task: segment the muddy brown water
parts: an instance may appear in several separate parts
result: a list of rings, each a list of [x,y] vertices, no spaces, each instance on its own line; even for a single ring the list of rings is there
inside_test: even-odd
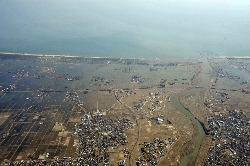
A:
[[[191,121],[193,124],[197,129],[198,130],[196,134],[189,142],[195,144],[195,148],[192,153],[189,154],[182,159],[180,163],[180,166],[184,166],[188,165],[188,163],[195,161],[197,157],[197,155],[201,146],[202,141],[205,136],[205,133],[203,128],[199,121],[197,120],[193,114],[191,114],[189,110],[185,109],[179,100],[179,97],[185,95],[190,95],[198,92],[208,88],[210,83],[210,79],[209,74],[212,69],[209,64],[206,58],[202,58],[202,71],[200,74],[200,76],[202,79],[201,83],[199,85],[200,88],[194,87],[190,89],[188,89],[179,93],[172,95],[170,99],[172,105],[177,109],[187,116]]]

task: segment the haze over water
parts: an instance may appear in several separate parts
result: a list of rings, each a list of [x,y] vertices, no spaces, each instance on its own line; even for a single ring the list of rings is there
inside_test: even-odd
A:
[[[197,56],[204,53],[211,53],[220,55],[239,56],[250,55],[250,1],[224,1],[215,0],[191,1],[185,0],[177,1],[163,0],[159,1],[131,0],[122,0],[116,1],[98,0],[51,0],[47,1],[33,0],[0,0],[0,51],[5,52],[37,53],[42,54],[63,54],[89,56],[123,57],[150,58],[155,58],[166,59],[174,57],[190,57]]]

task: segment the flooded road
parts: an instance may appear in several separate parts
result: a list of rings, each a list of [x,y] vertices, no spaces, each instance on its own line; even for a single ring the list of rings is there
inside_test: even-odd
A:
[[[189,162],[195,161],[200,148],[201,144],[202,141],[205,136],[205,133],[203,128],[199,121],[196,119],[194,115],[189,112],[189,110],[185,109],[181,103],[179,101],[179,97],[185,95],[190,95],[206,89],[209,87],[210,81],[210,77],[209,71],[213,70],[212,69],[209,64],[206,58],[204,57],[200,60],[202,60],[202,70],[200,74],[201,79],[202,77],[202,82],[198,85],[204,87],[202,88],[198,88],[194,87],[185,91],[175,94],[170,97],[171,104],[177,109],[179,110],[184,114],[190,119],[197,130],[197,131],[196,135],[188,142],[196,144],[195,145],[195,148],[193,152],[186,156],[181,160],[180,166],[184,166],[188,165]]]

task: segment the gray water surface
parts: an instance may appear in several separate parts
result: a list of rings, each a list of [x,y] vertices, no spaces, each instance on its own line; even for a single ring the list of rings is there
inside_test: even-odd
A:
[[[48,1],[28,0],[0,0],[0,51],[5,52],[35,53],[42,54],[63,54],[87,56],[154,58],[167,59],[171,57],[179,57],[184,58],[196,56],[204,53],[233,56],[242,55],[249,55],[250,49],[250,27],[250,1],[246,0],[233,1],[233,0],[224,1],[210,0],[193,1],[185,0],[176,1],[172,0],[135,0],[122,1],[94,0],[52,0]]]

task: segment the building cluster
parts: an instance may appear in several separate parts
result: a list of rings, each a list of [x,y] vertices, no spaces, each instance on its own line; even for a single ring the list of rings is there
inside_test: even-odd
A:
[[[9,166],[34,166],[34,165],[38,166],[42,166],[46,165],[48,166],[63,165],[80,166],[78,165],[87,166],[85,163],[85,160],[78,158],[65,157],[62,159],[55,159],[37,160],[30,160],[12,161],[6,161],[1,164],[4,166],[4,165]],[[95,165],[97,166],[97,164]]]
[[[50,94],[47,93],[49,92],[43,92],[39,91],[38,95],[34,98],[38,99],[42,99]]]
[[[7,161],[2,164],[7,165],[86,165],[90,165],[97,166],[101,163],[104,163],[104,165],[108,165],[109,161],[109,153],[118,152],[118,145],[127,145],[127,137],[124,131],[132,127],[132,123],[127,119],[123,118],[111,119],[107,119],[102,117],[99,110],[99,113],[95,115],[85,112],[81,119],[81,122],[75,125],[75,130],[74,134],[79,137],[79,143],[77,149],[78,158],[72,159],[69,157],[65,157],[62,159],[57,159],[35,160]],[[126,148],[123,151],[125,158],[128,158],[130,153]],[[122,160],[118,163],[122,164],[126,160]]]
[[[92,76],[91,82],[94,82],[95,84],[96,85],[101,86],[103,82],[105,85],[112,85],[114,82],[114,80],[106,80],[105,78],[98,76],[94,76],[93,78]]]
[[[131,79],[131,82],[134,83],[142,83],[147,81],[148,79],[140,77],[142,76],[137,75],[133,75]]]
[[[157,111],[161,111],[163,106],[163,102],[159,100],[155,100],[157,101],[152,102],[149,108],[148,109],[152,111],[159,110]]]
[[[175,138],[169,138],[165,140],[158,138],[154,138],[153,142],[144,142],[143,146],[140,150],[140,156],[137,158],[136,163],[138,166],[141,165],[147,165],[147,163],[149,163],[153,165],[157,165],[161,157],[165,156],[165,155],[170,147],[176,140]]]
[[[124,67],[122,68],[116,68],[113,70],[122,71],[124,73],[129,73],[134,72],[134,69],[131,67]]]
[[[147,103],[147,99],[141,99],[137,102],[133,102],[133,108],[137,110],[141,110],[143,106]]]
[[[74,102],[77,104],[81,103],[80,102],[78,94],[75,92],[67,92],[65,96],[67,100]]]
[[[104,82],[105,80],[105,78],[97,76],[93,76],[95,77],[92,77],[91,81],[94,82]]]
[[[113,119],[106,119],[100,114],[94,115],[86,112],[83,116],[81,122],[75,126],[75,134],[77,134],[79,138],[79,144],[77,152],[79,159],[84,160],[84,163],[88,165],[97,165],[102,162],[107,163],[109,162],[109,152],[116,152],[119,145],[127,145],[127,137],[124,131],[132,127],[132,123],[127,119],[123,118]]]
[[[81,80],[79,79],[82,79],[78,76],[72,76],[68,78],[64,78],[67,79],[69,81]]]
[[[163,102],[164,101],[160,100],[159,99],[161,95],[161,92],[157,92],[153,93],[149,93],[149,99],[144,99],[146,98],[142,99],[144,98],[141,99],[137,102],[133,102],[133,108],[137,110],[141,110],[143,107],[144,105],[145,107],[146,103],[150,101],[150,104],[148,108],[150,111],[154,111],[156,110],[161,111],[161,110],[163,106]]]
[[[140,76],[138,75],[133,75],[131,79],[131,82],[138,83],[140,79]]]
[[[206,163],[208,165],[248,165],[250,160],[250,119],[246,117],[242,111],[228,110],[226,115],[221,115],[220,113],[216,115],[209,117],[208,118],[210,133],[212,136],[212,143],[208,155]]]
[[[217,107],[222,105],[224,103],[230,100],[230,97],[228,93],[224,92],[215,91],[215,95],[210,97],[205,103],[204,101],[204,105],[208,108],[212,108],[217,106]]]
[[[1,91],[2,93],[6,93],[12,90],[13,88],[10,87],[13,85],[9,85],[9,87],[4,88],[1,86],[0,85]]]
[[[56,75],[55,77],[56,79],[60,79],[64,80],[73,81],[82,80],[82,77],[74,75],[68,74],[69,73],[65,73],[61,75]]]
[[[151,103],[148,108],[150,111],[156,111],[154,110],[161,111],[162,111],[163,105],[163,101],[158,99],[161,97],[161,92],[156,92],[154,93],[149,93],[149,96]]]
[[[149,118],[150,121],[155,121],[157,125],[158,124],[173,124],[167,119],[168,118],[163,115],[160,115],[156,117]]]

